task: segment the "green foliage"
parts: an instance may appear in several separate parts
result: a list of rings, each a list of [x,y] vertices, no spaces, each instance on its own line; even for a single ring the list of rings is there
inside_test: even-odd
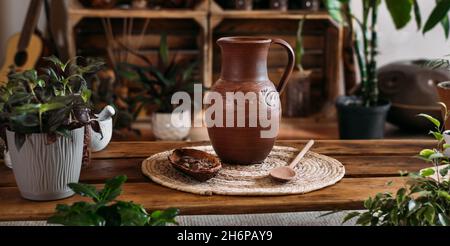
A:
[[[364,202],[364,207],[368,210],[364,212],[351,212],[344,217],[344,222],[356,217],[356,224],[362,225],[379,226],[426,226],[437,225],[446,226],[450,225],[450,197],[449,193],[450,189],[450,183],[446,181],[439,182],[433,179],[428,178],[422,175],[414,174],[410,176],[410,180],[407,187],[399,189],[395,194],[391,193],[380,193],[375,196],[368,199]],[[428,172],[427,175],[433,175]]]
[[[449,30],[449,26],[448,13],[450,9],[450,0],[436,0],[437,3],[434,9],[433,9],[424,26],[423,31],[424,34],[434,28],[437,24],[441,23],[442,27],[444,28],[444,32],[447,38],[448,36]]]
[[[48,223],[70,226],[164,226],[168,224],[177,224],[175,218],[179,213],[178,209],[171,208],[163,211],[155,211],[149,215],[143,206],[130,202],[121,201],[116,199],[122,192],[122,184],[126,181],[127,177],[123,175],[107,180],[103,189],[97,190],[93,185],[76,183],[69,184],[69,186],[76,194],[93,199],[93,203],[83,202],[77,202],[71,205],[57,205],[56,210],[56,214],[48,219]]]
[[[99,129],[97,121],[93,120],[93,114],[91,114],[89,101],[91,93],[87,86],[87,80],[98,70],[102,63],[89,63],[85,65],[79,65],[75,62],[85,63],[82,58],[77,58],[64,63],[55,57],[44,58],[49,65],[40,69],[40,74],[35,70],[30,70],[11,74],[8,78],[8,82],[4,85],[0,87],[0,122],[1,126],[15,132],[17,149],[20,149],[25,140],[26,134],[41,133],[48,133],[48,138],[50,143],[55,140],[57,135],[64,136],[68,136],[68,131],[89,124],[96,125],[92,128],[95,130]]]
[[[296,37],[295,54],[295,58],[296,66],[298,70],[303,71],[302,62],[304,53],[303,40],[302,34],[303,30],[304,23],[306,19],[306,15],[299,21],[298,25]]]
[[[147,65],[143,66],[125,63],[119,65],[118,70],[119,76],[130,81],[133,81],[142,84],[144,91],[135,97],[136,101],[140,103],[141,108],[146,105],[157,105],[158,112],[171,113],[174,107],[171,102],[172,95],[176,92],[180,91],[184,91],[189,93],[193,93],[193,86],[195,82],[194,78],[194,72],[199,63],[195,62],[190,63],[185,61],[177,61],[177,56],[173,55],[171,60],[170,58],[166,35],[164,33],[161,38],[158,63],[156,65],[152,64],[149,60],[141,55],[137,54]]]
[[[362,17],[356,17],[352,12],[350,5],[351,0],[323,0],[330,16],[337,22],[348,26],[353,39],[353,46],[357,58],[362,86],[362,104],[366,106],[374,106],[378,104],[378,84],[376,72],[377,66],[378,44],[378,35],[377,31],[378,11],[382,0],[362,0]],[[406,26],[411,21],[413,14],[419,29],[421,25],[421,20],[420,9],[417,0],[384,0],[391,17],[396,28],[400,29]],[[356,23],[356,29],[354,26]]]
[[[450,145],[444,144],[442,136],[444,129],[442,125],[437,119],[425,114],[418,114],[428,120],[434,125],[434,129],[430,133],[437,141],[437,146],[433,149],[422,149],[417,157],[433,164],[434,168],[423,169],[419,174],[410,174],[406,187],[401,188],[394,194],[389,192],[379,193],[374,197],[370,197],[364,202],[365,212],[353,212],[349,213],[344,217],[343,222],[356,218],[356,224],[362,225],[379,226],[430,226],[434,225],[445,226],[450,226],[450,184],[449,180],[442,180],[442,177],[446,176],[450,169],[450,165],[443,166],[442,164],[449,164],[449,159],[442,153]],[[443,107],[444,115],[444,122],[448,119],[449,115],[446,105],[442,103],[438,103]],[[436,179],[430,177],[435,175]]]

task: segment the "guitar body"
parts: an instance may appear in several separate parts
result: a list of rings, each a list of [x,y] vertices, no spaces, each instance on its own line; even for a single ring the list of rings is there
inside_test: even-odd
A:
[[[27,46],[24,51],[18,51],[19,41],[22,33],[17,33],[10,38],[7,43],[7,48],[6,52],[5,61],[3,65],[0,70],[0,85],[6,83],[8,79],[7,76],[11,69],[11,66],[14,66],[17,71],[22,71],[32,69],[36,66],[35,65],[40,58],[43,50],[43,41],[38,35],[32,34],[29,42]]]

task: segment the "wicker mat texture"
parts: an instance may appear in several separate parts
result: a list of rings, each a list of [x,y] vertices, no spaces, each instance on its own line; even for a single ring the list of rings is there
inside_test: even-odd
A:
[[[300,151],[296,148],[281,146],[275,146],[264,162],[260,164],[248,165],[230,165],[222,162],[223,167],[215,177],[205,182],[200,182],[183,174],[172,167],[168,159],[173,150],[167,151],[156,154],[143,161],[142,168],[143,173],[155,182],[164,186],[174,189],[187,192],[204,195],[210,195],[214,194],[223,195],[236,195],[247,196],[270,195],[279,195],[300,194],[320,189],[334,184],[343,178],[345,171],[344,166],[338,161],[332,158],[309,151],[296,167],[297,177],[293,180],[286,183],[282,183],[274,180],[268,176],[270,170],[276,167],[288,165]],[[193,148],[215,154],[212,146],[198,146]]]

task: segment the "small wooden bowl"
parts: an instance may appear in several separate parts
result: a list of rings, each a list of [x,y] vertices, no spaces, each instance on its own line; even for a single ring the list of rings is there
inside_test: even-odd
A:
[[[174,168],[194,178],[199,181],[205,181],[215,176],[219,172],[222,167],[220,160],[215,156],[199,150],[193,149],[175,149],[172,153],[168,158]]]

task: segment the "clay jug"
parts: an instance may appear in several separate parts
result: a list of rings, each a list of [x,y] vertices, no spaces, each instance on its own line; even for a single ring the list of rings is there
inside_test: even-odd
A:
[[[221,105],[223,110],[215,114],[215,120],[220,123],[221,119],[217,120],[218,113],[222,113],[222,125],[207,125],[209,137],[214,150],[222,161],[232,164],[245,164],[260,163],[268,156],[274,145],[278,132],[281,109],[279,96],[283,91],[294,67],[294,52],[288,43],[280,39],[274,39],[254,37],[223,37],[216,42],[221,47],[222,60],[221,75],[208,94],[210,104],[206,110],[207,115],[214,102],[222,101]],[[288,64],[277,87],[269,80],[267,69],[267,59],[271,44],[278,44],[285,48],[288,54]],[[238,94],[247,96],[243,104],[228,94]],[[259,105],[255,111],[254,105]],[[215,95],[217,100],[211,99]],[[256,99],[250,95],[257,95]]]

